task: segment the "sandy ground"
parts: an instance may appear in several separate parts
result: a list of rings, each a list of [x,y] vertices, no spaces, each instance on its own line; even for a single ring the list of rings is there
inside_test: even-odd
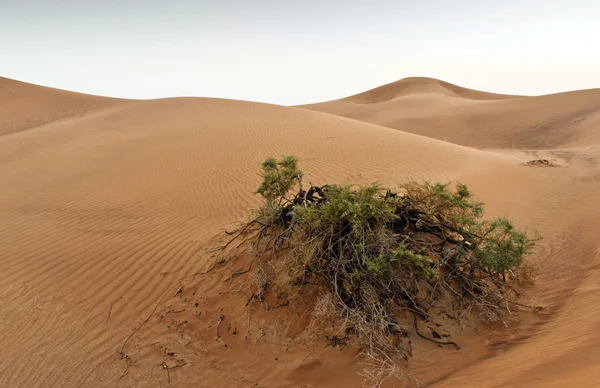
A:
[[[355,349],[331,349],[306,336],[307,313],[303,305],[267,311],[259,307],[245,308],[248,283],[224,283],[224,272],[196,275],[213,265],[204,249],[217,244],[223,231],[248,216],[259,199],[252,194],[258,183],[258,163],[270,155],[294,153],[316,183],[380,181],[391,185],[410,179],[465,182],[484,202],[489,216],[508,214],[517,224],[543,236],[531,260],[538,265],[540,276],[523,300],[534,299],[548,306],[543,314],[526,314],[512,329],[466,328],[457,339],[464,347],[459,351],[416,340],[408,372],[431,387],[600,387],[600,218],[600,89],[536,97],[504,96],[469,90],[432,79],[407,79],[346,99],[301,107],[286,107],[240,101],[198,98],[181,98],[140,101],[115,100],[55,90],[0,78],[0,306],[0,387],[344,387],[361,385],[360,366]],[[540,158],[552,159],[562,167],[525,166],[523,162]]]

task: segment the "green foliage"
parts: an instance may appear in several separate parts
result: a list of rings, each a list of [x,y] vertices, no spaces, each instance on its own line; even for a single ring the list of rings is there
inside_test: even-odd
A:
[[[390,257],[383,253],[378,254],[380,255],[374,256],[370,256],[366,257],[366,263],[367,269],[372,276],[376,278],[382,278],[386,273],[388,269],[388,265],[390,264]]]
[[[300,181],[303,175],[297,166],[297,158],[293,156],[284,156],[278,161],[272,157],[265,160],[261,165],[262,169],[261,177],[263,178],[263,182],[256,192],[264,197],[268,201],[280,201],[292,189],[296,181]]]
[[[281,205],[270,198],[266,199],[260,209],[257,217],[260,222],[264,224],[274,224],[279,223],[283,216],[283,209]]]
[[[414,252],[405,242],[400,242],[391,252],[391,261],[400,263],[407,266],[416,274],[421,278],[425,280],[433,280],[437,274],[437,272],[433,265],[434,261],[424,255]]]
[[[477,249],[477,254],[484,266],[495,271],[502,273],[508,270],[514,269],[521,265],[523,261],[523,257],[531,252],[534,244],[524,233],[514,228],[511,222],[506,218],[502,217],[483,224],[482,228],[484,231],[481,243]]]
[[[346,285],[346,292],[351,293],[355,292],[361,288],[361,284],[367,276],[365,272],[355,268],[348,276],[348,281]]]
[[[419,220],[413,220],[417,235],[426,223],[446,224],[447,232],[457,233],[463,239],[468,236],[476,254],[476,261],[482,268],[502,273],[512,270],[521,265],[524,256],[530,253],[534,244],[524,233],[514,228],[509,219],[501,218],[490,221],[481,221],[484,212],[483,204],[474,199],[467,186],[459,182],[452,191],[449,184],[427,182],[423,184],[410,183],[402,186],[403,196],[391,195],[391,191],[376,183],[356,187],[351,185],[329,185],[324,188],[326,199],[317,206],[312,203],[293,201],[288,197],[296,182],[300,183],[303,173],[298,168],[298,159],[293,156],[284,156],[278,160],[270,157],[262,163],[262,182],[257,192],[266,198],[259,215],[262,222],[275,224],[284,222],[287,213],[293,214],[295,229],[292,237],[301,254],[303,264],[318,272],[329,265],[327,256],[333,254],[344,257],[337,263],[344,266],[348,260],[359,262],[365,272],[377,278],[394,273],[399,265],[407,267],[421,278],[429,280],[436,278],[440,266],[437,259],[424,255],[409,233],[399,240],[392,224],[407,216],[403,212],[412,207],[419,215]]]
[[[313,206],[307,207],[301,204],[295,206],[294,211],[299,224],[306,227],[309,231],[314,229],[320,232],[331,233],[343,226],[343,233],[351,231],[358,237],[379,226],[384,225],[396,218],[393,208],[390,204],[382,200],[382,189],[377,183],[365,186],[360,186],[355,191],[351,185],[342,186],[334,185],[328,186],[326,191],[327,201],[321,206]]]
[[[439,213],[456,226],[460,226],[464,228],[470,228],[478,223],[478,219],[484,215],[483,203],[473,199],[471,193],[466,185],[458,183],[454,192],[450,191],[449,184],[433,183],[427,182],[422,185],[410,185],[410,195],[415,197],[421,202],[421,206],[431,214]]]

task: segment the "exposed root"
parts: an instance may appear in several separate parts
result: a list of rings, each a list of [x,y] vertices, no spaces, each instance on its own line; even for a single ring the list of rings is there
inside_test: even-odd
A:
[[[437,344],[440,345],[450,345],[454,346],[456,350],[460,350],[461,348],[456,342],[450,341],[443,341],[433,338],[428,337],[424,335],[419,331],[416,313],[413,312],[414,326],[416,332],[418,336],[424,339]]]

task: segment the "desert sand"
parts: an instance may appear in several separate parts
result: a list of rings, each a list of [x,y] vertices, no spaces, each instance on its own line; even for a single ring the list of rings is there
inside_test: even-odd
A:
[[[456,339],[464,347],[459,351],[416,340],[408,372],[430,387],[600,387],[600,224],[600,90],[586,90],[536,97],[498,95],[466,89],[436,79],[410,78],[344,99],[299,107],[287,107],[241,101],[200,98],[176,98],[140,101],[111,99],[52,89],[0,78],[0,300],[2,316],[0,323],[0,386],[5,387],[254,387],[338,387],[361,386],[360,366],[353,348],[334,349],[306,336],[306,306],[295,306],[269,311],[245,308],[244,282],[223,282],[224,272],[201,274],[214,264],[205,249],[219,243],[223,233],[248,217],[260,198],[252,194],[259,182],[258,164],[269,155],[295,154],[315,182],[362,182],[376,180],[392,185],[409,180],[456,181],[467,183],[485,204],[488,216],[509,215],[518,226],[543,236],[530,260],[538,266],[539,276],[522,300],[534,299],[547,307],[541,314],[525,314],[513,328],[464,328]],[[561,167],[529,166],[527,160],[548,159]]]

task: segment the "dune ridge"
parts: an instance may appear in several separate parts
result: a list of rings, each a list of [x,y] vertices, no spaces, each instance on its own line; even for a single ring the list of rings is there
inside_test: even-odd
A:
[[[0,77],[0,136],[39,126],[47,123],[54,122],[78,115],[84,115],[88,112],[124,101],[119,99],[89,95],[40,86],[6,78]]]
[[[485,203],[490,216],[509,214],[520,227],[528,227],[544,236],[532,260],[541,264],[539,282],[528,292],[548,305],[548,315],[525,317],[515,331],[467,332],[459,339],[465,348],[460,352],[447,352],[417,339],[410,371],[432,386],[457,386],[477,381],[482,386],[569,386],[594,381],[599,368],[585,359],[595,359],[600,341],[593,328],[600,324],[600,315],[590,310],[599,296],[595,278],[600,259],[595,220],[600,214],[600,167],[594,132],[573,131],[570,148],[555,150],[480,150],[353,119],[302,108],[208,98],[178,98],[141,101],[113,101],[65,92],[65,100],[56,105],[63,92],[29,85],[19,99],[0,94],[0,102],[17,106],[10,121],[0,121],[0,133],[10,127],[11,136],[0,136],[0,178],[4,187],[0,194],[0,304],[5,317],[0,323],[0,343],[5,351],[0,358],[0,386],[28,387],[167,386],[167,375],[160,362],[174,366],[180,356],[187,364],[169,373],[173,386],[320,386],[361,386],[355,350],[322,349],[322,342],[285,342],[274,332],[297,336],[306,317],[277,309],[278,326],[256,342],[267,316],[254,313],[251,344],[225,330],[222,342],[215,341],[215,326],[221,314],[226,316],[222,326],[245,332],[248,312],[243,306],[244,293],[235,294],[218,273],[201,279],[192,276],[212,265],[202,253],[227,228],[246,218],[259,199],[252,194],[258,183],[258,163],[271,155],[295,153],[316,183],[378,181],[393,185],[406,180],[459,181],[469,184]],[[116,354],[125,340],[157,306],[157,313],[131,339],[126,349],[131,365]],[[537,157],[559,158],[561,168],[530,167],[522,162]],[[584,91],[571,94],[572,103],[564,111],[594,104],[577,100],[595,92]],[[479,102],[523,104],[526,112],[530,97],[503,99]],[[77,106],[65,120],[47,120],[63,113],[63,104]],[[39,126],[14,132],[14,123],[34,123],[40,116]],[[486,113],[504,121],[505,111],[500,107]],[[423,98],[422,91],[392,100]],[[444,95],[438,98],[464,101],[462,97]],[[188,276],[180,294],[177,281]],[[542,119],[556,112],[537,112]],[[506,371],[497,378],[499,367]]]
[[[484,148],[554,149],[600,143],[600,88],[539,96],[516,96],[498,95],[467,89],[438,80],[426,78],[408,78],[350,97],[332,101],[301,106],[305,108],[334,114],[471,147]]]
[[[522,97],[520,96],[508,95],[489,93],[462,87],[438,79],[423,77],[410,77],[394,82],[351,96],[341,99],[346,101],[363,104],[373,104],[387,101],[416,94],[436,94],[451,97],[457,97],[475,100],[497,100]]]

